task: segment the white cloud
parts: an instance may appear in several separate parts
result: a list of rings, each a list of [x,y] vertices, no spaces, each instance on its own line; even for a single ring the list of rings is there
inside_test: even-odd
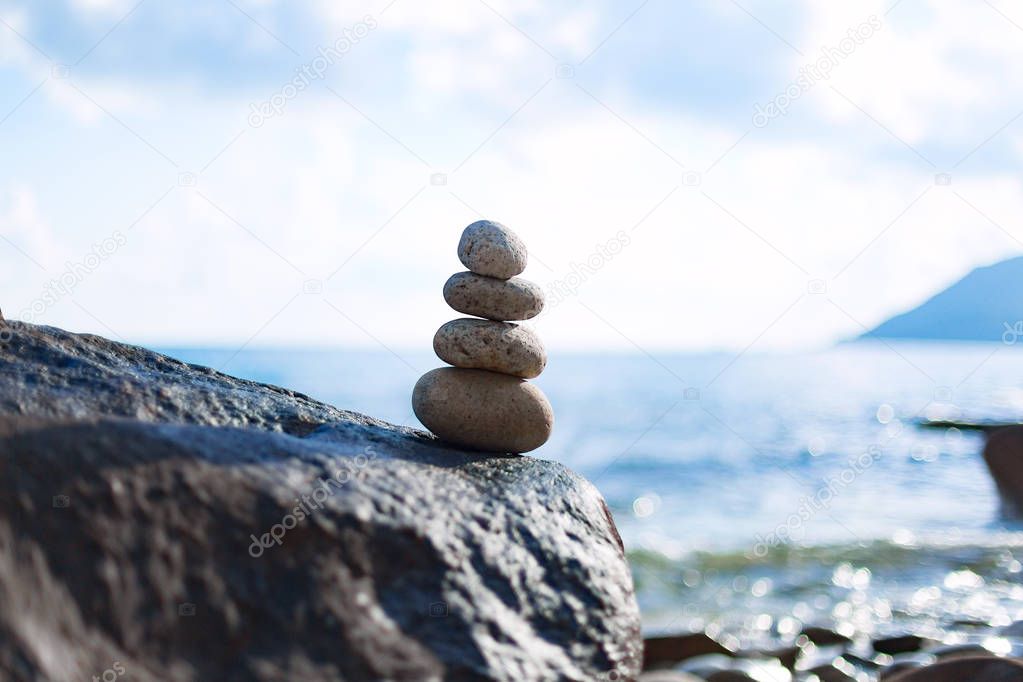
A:
[[[113,14],[123,13],[131,9],[132,5],[134,4],[133,0],[72,0],[71,3],[74,9],[85,14],[91,14],[95,13],[112,15]]]
[[[22,184],[7,188],[5,192],[0,192],[0,232],[34,260],[48,266],[62,255],[63,250],[55,238],[40,209],[36,194],[31,187]],[[13,254],[9,254],[11,262],[18,262],[21,267],[29,264]],[[14,248],[8,244],[4,248]]]
[[[819,47],[835,45],[847,31],[873,14],[881,19],[884,26],[835,71],[830,83],[912,145],[929,141],[945,145],[973,145],[992,133],[1023,105],[1018,93],[1023,85],[1023,45],[1018,28],[987,4],[953,0],[904,2],[886,15],[887,3],[876,0],[865,4],[807,3],[809,21],[805,44]],[[828,118],[846,124],[854,122],[863,115],[840,97],[817,98]]]

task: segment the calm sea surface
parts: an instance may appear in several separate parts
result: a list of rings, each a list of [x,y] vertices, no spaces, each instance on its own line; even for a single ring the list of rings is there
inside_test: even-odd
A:
[[[648,631],[720,624],[754,636],[762,626],[780,630],[801,621],[844,622],[869,631],[895,630],[910,620],[920,630],[964,619],[998,623],[1023,618],[1023,527],[1001,517],[996,492],[981,459],[982,437],[970,432],[919,429],[913,422],[920,418],[1023,419],[1023,346],[966,344],[855,343],[820,352],[786,355],[682,354],[558,355],[538,381],[553,403],[557,420],[553,439],[533,455],[562,462],[590,479],[607,497],[629,551]],[[401,424],[417,425],[408,401],[418,374],[441,364],[431,355],[340,351],[168,349],[170,355],[239,376],[296,389],[328,403]]]

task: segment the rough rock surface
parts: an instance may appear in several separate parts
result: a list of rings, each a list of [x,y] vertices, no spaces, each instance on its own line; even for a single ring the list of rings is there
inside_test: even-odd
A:
[[[121,669],[126,680],[564,680],[635,679],[641,658],[638,611],[620,541],[602,498],[591,485],[558,464],[528,458],[484,456],[451,449],[424,434],[329,407],[291,391],[240,380],[105,339],[10,322],[0,348],[0,680],[87,680]]]
[[[511,323],[469,318],[460,318],[446,323],[438,329],[433,341],[434,350],[440,359],[456,367],[489,370],[528,379],[537,377],[543,372],[547,361],[546,351],[540,338],[529,328]]]
[[[73,334],[53,327],[40,327],[0,320],[0,325],[5,325],[11,339],[0,346],[0,414],[75,420],[98,416],[117,416],[149,421],[251,427],[303,437],[325,423],[342,422],[384,426],[384,422],[320,403],[294,391],[230,377],[209,368],[187,364],[142,348],[121,344],[98,336]]]
[[[521,278],[515,278],[504,280],[479,275],[469,272],[462,272],[452,275],[444,285],[443,294],[445,300],[451,308],[461,313],[499,321],[525,320],[533,318],[542,311],[544,304],[543,290],[536,284]]]

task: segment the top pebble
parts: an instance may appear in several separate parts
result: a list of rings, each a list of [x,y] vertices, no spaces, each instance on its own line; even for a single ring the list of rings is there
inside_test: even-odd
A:
[[[507,280],[520,274],[525,270],[527,262],[527,250],[523,241],[510,229],[499,223],[486,220],[480,220],[470,225],[463,231],[458,247],[458,256],[463,265],[472,272],[481,275]]]

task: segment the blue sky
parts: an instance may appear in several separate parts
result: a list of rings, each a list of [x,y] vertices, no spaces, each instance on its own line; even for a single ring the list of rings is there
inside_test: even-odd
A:
[[[439,296],[444,280],[460,267],[454,251],[462,227],[482,216],[504,222],[524,236],[534,255],[526,275],[557,294],[535,326],[552,348],[789,348],[827,344],[859,333],[981,265],[1018,254],[1023,247],[1020,165],[1023,136],[1023,12],[1004,1],[909,0],[863,3],[718,1],[610,3],[506,2],[476,0],[352,2],[67,0],[26,3],[0,0],[0,303],[5,315],[141,342],[166,344],[343,345],[428,348],[435,328],[454,315]],[[807,67],[827,63],[828,76],[806,80]],[[774,101],[786,113],[754,121]],[[331,60],[316,62],[319,48],[340,47]]]

